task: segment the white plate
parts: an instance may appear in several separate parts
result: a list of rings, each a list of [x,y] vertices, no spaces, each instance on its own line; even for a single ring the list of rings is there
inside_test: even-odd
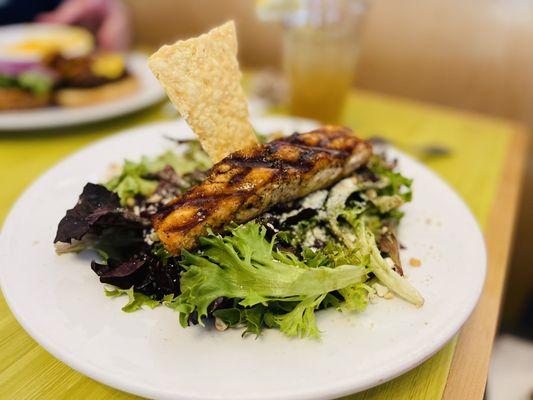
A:
[[[325,399],[359,391],[384,382],[416,366],[436,352],[456,333],[472,311],[483,286],[486,258],[483,239],[474,218],[456,193],[433,173],[417,162],[396,150],[390,150],[390,156],[398,158],[401,171],[414,179],[414,201],[405,207],[406,214],[400,229],[400,240],[407,248],[402,254],[408,279],[425,297],[425,305],[419,309],[398,299],[384,300],[369,306],[363,314],[341,313],[331,310],[318,312],[318,323],[322,333],[321,340],[288,339],[277,331],[270,330],[256,340],[252,337],[242,338],[239,330],[219,332],[198,327],[181,328],[177,321],[178,315],[165,307],[128,314],[119,310],[125,299],[110,299],[104,296],[102,286],[89,266],[90,255],[55,255],[52,243],[58,222],[68,208],[72,208],[86,181],[97,181],[104,176],[108,165],[124,158],[136,159],[145,154],[157,154],[170,146],[165,134],[182,138],[191,137],[191,132],[182,121],[143,126],[97,142],[63,161],[39,178],[18,201],[5,222],[0,242],[0,281],[4,295],[13,313],[28,333],[53,355],[80,372],[108,385],[146,397],[168,399]],[[313,124],[304,121],[279,118],[263,118],[253,122],[259,132],[306,130]],[[409,257],[421,258],[422,267],[409,267]]]
[[[110,101],[91,106],[71,108],[59,107],[50,107],[17,111],[0,111],[0,131],[6,131],[54,128],[95,122],[121,116],[150,106],[163,99],[165,95],[163,90],[147,66],[146,56],[139,53],[131,53],[126,58],[127,67],[140,83],[139,89],[130,95]]]

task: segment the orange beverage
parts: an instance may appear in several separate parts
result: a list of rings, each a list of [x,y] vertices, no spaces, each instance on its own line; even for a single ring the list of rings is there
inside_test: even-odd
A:
[[[283,57],[284,69],[289,88],[288,95],[288,105],[290,114],[316,119],[326,123],[333,123],[338,121],[348,92],[353,83],[359,49],[357,37],[362,11],[361,2],[350,0],[313,0],[303,3],[309,6],[306,12],[291,20],[285,25]]]

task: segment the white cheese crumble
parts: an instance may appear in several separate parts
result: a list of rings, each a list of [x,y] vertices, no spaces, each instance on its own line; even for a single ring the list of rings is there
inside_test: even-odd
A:
[[[322,207],[328,195],[328,191],[326,190],[320,190],[310,194],[303,199],[301,206],[305,209],[307,208],[312,209],[318,209]]]
[[[315,243],[318,240],[324,242],[328,241],[328,237],[326,232],[324,228],[319,227],[315,227],[312,229],[307,231],[304,240],[303,245],[306,247],[312,247]]]
[[[350,177],[342,180],[338,183],[330,190],[328,200],[327,198],[326,207],[329,213],[334,212],[336,209],[344,207],[346,201],[351,194],[358,189],[358,182],[356,177]]]
[[[154,229],[152,228],[150,232],[144,237],[144,241],[149,245],[152,245],[159,240],[158,236]]]
[[[389,290],[388,288],[376,282],[371,285],[372,288],[375,289],[377,297],[385,297]]]
[[[296,209],[288,212],[284,213],[280,215],[279,220],[281,223],[285,222],[287,219],[293,216],[298,214],[301,210],[302,209]]]

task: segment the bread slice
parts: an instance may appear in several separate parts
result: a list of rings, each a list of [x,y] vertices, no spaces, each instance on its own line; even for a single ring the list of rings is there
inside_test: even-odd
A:
[[[75,107],[93,105],[123,97],[138,90],[139,86],[138,79],[133,76],[128,76],[119,80],[94,87],[88,88],[63,88],[55,91],[55,103],[60,106],[69,107]]]
[[[16,87],[14,88],[0,88],[0,111],[15,110],[27,109],[44,107],[50,104],[51,98],[49,94],[42,94],[38,95],[28,90],[21,89]]]

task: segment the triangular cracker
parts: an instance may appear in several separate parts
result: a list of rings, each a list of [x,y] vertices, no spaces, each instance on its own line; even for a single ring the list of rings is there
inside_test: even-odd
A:
[[[168,96],[178,111],[186,120],[198,137],[204,149],[215,163],[233,152],[259,143],[248,120],[248,111],[246,98],[240,82],[241,76],[237,59],[237,42],[234,22],[230,21],[198,37],[163,46],[149,58],[149,67],[165,89]]]

